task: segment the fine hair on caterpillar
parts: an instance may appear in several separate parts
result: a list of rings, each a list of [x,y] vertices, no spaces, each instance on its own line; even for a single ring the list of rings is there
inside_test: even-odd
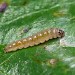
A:
[[[13,42],[9,44],[5,47],[5,52],[9,52],[18,50],[24,48],[28,48],[26,47],[37,45],[41,43],[45,43],[44,42],[49,40],[50,39],[57,38],[61,38],[65,35],[63,30],[56,28],[52,28],[43,30],[42,31],[35,34],[26,38],[24,38],[20,40]]]

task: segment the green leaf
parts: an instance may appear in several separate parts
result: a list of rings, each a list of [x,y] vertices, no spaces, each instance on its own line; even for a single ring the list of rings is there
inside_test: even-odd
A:
[[[0,75],[35,75],[33,74],[38,75],[74,75],[75,73],[75,9],[74,11],[75,5],[75,1],[73,0],[8,0],[9,2],[9,4],[5,12],[4,13],[0,13]],[[52,39],[42,44],[40,44],[36,46],[31,47],[22,49],[14,52],[8,53],[4,53],[4,51],[5,45],[10,43],[11,42],[18,40],[22,38],[25,38],[34,34],[42,30],[49,28],[56,28],[54,27],[64,30],[65,34],[65,35],[63,38],[59,39]]]

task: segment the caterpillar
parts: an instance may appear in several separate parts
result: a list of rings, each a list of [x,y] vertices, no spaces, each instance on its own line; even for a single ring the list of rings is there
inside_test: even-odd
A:
[[[64,35],[64,31],[60,29],[56,28],[49,28],[51,29],[46,29],[33,35],[26,38],[24,38],[20,40],[13,42],[7,45],[4,50],[5,52],[9,52],[18,50],[24,48],[28,48],[26,47],[37,45],[41,43],[45,43],[43,42],[50,40],[48,39],[58,38],[62,38]]]

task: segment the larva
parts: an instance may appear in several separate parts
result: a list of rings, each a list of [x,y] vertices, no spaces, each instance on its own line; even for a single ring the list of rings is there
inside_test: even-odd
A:
[[[60,38],[64,36],[64,31],[57,28],[49,28],[51,29],[47,29],[43,31],[37,33],[33,35],[23,39],[19,40],[7,45],[5,48],[5,52],[9,52],[19,50],[17,49],[28,48],[26,47],[37,45],[44,42],[49,40],[50,39],[56,38]]]

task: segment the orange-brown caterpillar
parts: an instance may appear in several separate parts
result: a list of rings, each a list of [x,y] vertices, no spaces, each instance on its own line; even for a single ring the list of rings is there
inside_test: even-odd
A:
[[[38,45],[39,44],[49,40],[49,39],[58,38],[59,36],[59,38],[64,36],[64,31],[57,28],[49,28],[51,29],[47,29],[38,33],[23,39],[17,41],[10,44],[6,46],[5,51],[6,52],[16,51],[16,50],[29,47],[30,46]]]

